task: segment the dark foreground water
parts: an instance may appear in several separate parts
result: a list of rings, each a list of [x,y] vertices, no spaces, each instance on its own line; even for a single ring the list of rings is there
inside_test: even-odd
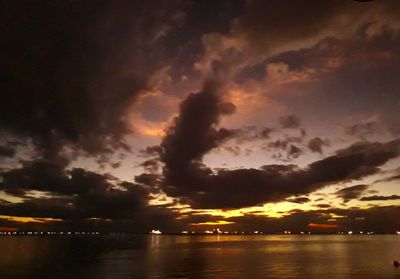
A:
[[[400,236],[391,235],[381,236],[341,236],[216,236],[184,236],[151,235],[147,236],[98,236],[76,237],[57,236],[49,237],[32,236],[20,237],[0,237],[0,278],[75,278],[231,278],[400,278],[400,268],[396,271],[391,264],[394,259],[400,259]]]

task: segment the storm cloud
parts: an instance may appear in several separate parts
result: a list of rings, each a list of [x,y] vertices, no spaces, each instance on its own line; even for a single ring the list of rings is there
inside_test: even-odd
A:
[[[130,130],[127,120],[126,113],[141,94],[149,87],[148,78],[160,65],[149,62],[149,52],[142,52],[143,48],[153,49],[152,55],[157,57],[157,36],[162,36],[158,28],[161,22],[168,26],[174,26],[173,13],[180,11],[174,3],[159,6],[155,9],[139,1],[123,1],[116,3],[101,1],[93,5],[89,3],[76,2],[52,3],[48,2],[22,3],[6,1],[3,5],[4,14],[1,19],[2,31],[0,59],[1,63],[0,102],[0,123],[2,130],[13,136],[32,139],[39,151],[47,156],[55,156],[63,146],[69,145],[92,154],[110,152],[118,148],[129,149],[123,138]],[[146,10],[146,17],[141,13]]]

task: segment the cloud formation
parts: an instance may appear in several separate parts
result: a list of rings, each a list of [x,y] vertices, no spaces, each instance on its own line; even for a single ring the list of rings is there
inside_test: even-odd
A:
[[[197,208],[237,208],[258,205],[267,202],[282,200],[292,195],[307,194],[329,184],[349,181],[362,178],[379,172],[379,167],[391,159],[398,157],[400,153],[400,139],[384,143],[378,143],[360,142],[338,151],[333,155],[312,163],[302,170],[294,165],[266,165],[256,169],[238,169],[234,170],[220,169],[214,171],[202,163],[203,156],[213,148],[217,147],[224,139],[231,135],[228,130],[215,128],[221,113],[219,109],[219,101],[213,87],[206,87],[199,93],[190,95],[182,104],[180,114],[161,145],[164,149],[161,158],[165,165],[164,170],[165,182],[163,190],[169,195],[180,198]],[[347,200],[349,196],[344,195],[343,199]]]
[[[319,153],[322,154],[323,152],[322,147],[324,146],[328,146],[329,144],[330,143],[326,140],[320,138],[320,137],[317,137],[310,139],[308,143],[308,148],[313,152]]]
[[[259,63],[269,57],[286,52],[309,48],[326,39],[331,38],[344,39],[353,36],[362,27],[372,23],[377,27],[374,34],[378,34],[385,28],[399,31],[399,26],[394,9],[398,8],[398,3],[394,1],[376,1],[366,4],[353,1],[317,1],[297,0],[291,2],[291,8],[281,1],[251,1],[247,2],[245,13],[231,22],[231,28],[227,34],[215,33],[210,33],[203,36],[203,44],[206,52],[194,66],[203,71],[212,71],[224,69],[226,73],[235,73],[246,67]],[[367,36],[372,36],[372,26],[366,29]]]
[[[383,196],[373,195],[375,196],[366,196],[361,198],[360,200],[363,201],[378,201],[395,200],[399,200],[400,198],[400,196],[399,195]]]
[[[361,185],[357,185],[349,187],[348,187],[338,190],[335,194],[339,197],[343,199],[343,202],[347,202],[353,199],[356,199],[360,197],[369,187],[369,185],[359,184]]]
[[[180,226],[175,220],[177,214],[164,206],[149,206],[148,204],[151,199],[149,186],[145,186],[125,181],[122,181],[111,175],[95,173],[81,168],[66,169],[66,163],[39,159],[31,162],[25,162],[24,166],[1,173],[2,182],[0,184],[0,190],[17,197],[22,198],[23,202],[15,203],[0,200],[0,211],[2,215],[11,216],[22,216],[46,221],[30,224],[36,226],[60,228],[86,227],[92,229],[96,227],[102,230],[108,230],[113,229],[129,231],[144,232],[157,225],[164,229],[173,230]],[[139,181],[144,182],[148,185],[152,185],[151,180]],[[21,229],[21,223],[17,226]]]
[[[302,231],[304,232],[311,231],[314,233],[336,233],[339,231],[373,231],[377,233],[395,232],[400,224],[397,215],[400,214],[400,206],[384,206],[382,207],[374,207],[366,209],[353,208],[351,209],[340,209],[336,208],[322,209],[310,211],[305,211],[299,210],[293,211],[281,218],[274,218],[261,215],[251,214],[246,214],[242,216],[224,218],[225,221],[233,222],[233,224],[224,226],[227,229],[233,228],[239,231],[252,231],[256,229],[265,233],[281,233],[286,230],[298,233]],[[332,216],[340,216],[340,218],[336,218]]]
[[[296,128],[300,127],[300,119],[298,116],[294,115],[288,115],[280,118],[280,124],[282,128]]]
[[[219,120],[220,116],[227,113],[231,113],[233,109],[228,110],[224,109],[228,106],[233,108],[232,104],[227,105],[220,100],[219,84],[213,82],[206,83],[202,91],[196,94],[190,94],[180,107],[180,115],[175,119],[174,124],[167,132],[167,136],[163,140],[161,144],[162,150],[161,159],[164,163],[164,174],[167,185],[175,185],[192,184],[195,188],[197,182],[194,178],[200,175],[202,171],[209,172],[209,170],[201,167],[201,159],[207,152],[216,147],[223,141],[231,137],[233,132],[224,128],[219,129],[215,127]],[[168,193],[174,191],[167,188]],[[178,191],[182,189],[178,188],[174,189]]]
[[[399,208],[391,206],[399,197],[392,187],[399,178],[396,167],[400,159],[398,123],[400,46],[399,2],[395,0],[363,1],[340,0],[322,1],[313,0],[194,1],[179,0],[151,2],[126,0],[111,2],[101,1],[95,3],[71,1],[23,3],[5,0],[0,21],[0,172],[0,227],[14,229],[31,225],[40,226],[119,229],[146,231],[154,225],[175,231],[184,226],[207,226],[208,221],[244,228],[260,226],[273,231],[289,227],[304,230],[336,230],[350,227],[393,229],[397,220],[380,220],[384,215],[395,216]],[[271,207],[281,218],[265,217]],[[364,178],[372,175],[375,182],[367,186]]]
[[[60,3],[18,3],[7,0],[3,8],[7,11],[1,19],[2,31],[1,73],[0,122],[2,130],[13,136],[31,139],[40,152],[48,156],[55,156],[66,144],[92,154],[110,152],[117,148],[130,149],[124,140],[124,135],[130,132],[126,117],[126,113],[141,94],[144,94],[149,87],[147,78],[160,66],[148,59],[150,55],[157,56],[157,40],[166,35],[173,25],[175,13],[179,11],[175,3],[160,3],[155,9],[144,2],[126,1],[115,3],[100,2],[96,4],[74,2]],[[152,52],[141,52],[141,48],[150,48]],[[146,10],[146,16],[140,12]]]
[[[0,146],[0,157],[13,157],[15,154],[15,149],[7,146]]]

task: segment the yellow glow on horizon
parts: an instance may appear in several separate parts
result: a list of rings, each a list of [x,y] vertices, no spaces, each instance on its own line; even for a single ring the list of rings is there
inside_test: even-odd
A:
[[[203,210],[199,210],[196,212],[192,214],[195,215],[202,215],[207,214],[213,216],[220,216],[223,218],[235,217],[243,215],[240,209],[234,210],[230,210],[212,209],[201,209]]]
[[[37,223],[56,222],[63,221],[62,219],[52,218],[31,217],[12,216],[6,215],[0,215],[0,219],[5,219],[9,221],[11,221],[25,223],[31,222],[32,223]]]
[[[262,206],[258,206],[236,209],[227,210],[217,209],[211,209],[195,210],[197,211],[191,214],[196,215],[202,215],[221,216],[221,219],[243,216],[249,214],[268,217],[275,218],[279,218],[283,217],[292,210],[296,209],[300,209],[305,211],[314,209],[311,205],[299,204],[292,203],[288,202],[278,202],[280,203],[265,204]],[[192,209],[185,207],[185,213],[192,211]]]
[[[317,210],[321,210],[321,214],[326,214],[330,223],[335,222],[339,219],[343,218],[347,218],[347,216],[329,213],[329,208],[326,208],[327,213],[324,213],[325,208],[321,208],[317,206],[318,203],[329,204],[333,208],[347,208],[351,206],[356,206],[361,209],[367,209],[371,207],[372,204],[357,200],[353,200],[345,205],[342,202],[341,198],[336,197],[337,185],[332,185],[308,195],[310,201],[303,203],[296,203],[284,201],[273,203],[268,203],[258,206],[249,207],[234,209],[192,209],[189,204],[182,204],[178,203],[168,207],[168,208],[173,209],[184,215],[181,219],[186,219],[189,215],[207,215],[216,217],[220,217],[218,221],[195,223],[191,223],[191,225],[199,226],[202,225],[215,225],[232,224],[235,222],[228,219],[230,218],[248,215],[270,218],[282,218],[291,214],[296,211],[311,212]],[[382,202],[375,202],[384,205],[389,202],[386,201]],[[322,201],[317,200],[323,197]],[[288,197],[292,199],[296,197]]]
[[[225,220],[221,220],[217,221],[214,221],[198,223],[190,223],[190,225],[198,226],[205,225],[225,225],[232,224],[235,222],[223,221]]]

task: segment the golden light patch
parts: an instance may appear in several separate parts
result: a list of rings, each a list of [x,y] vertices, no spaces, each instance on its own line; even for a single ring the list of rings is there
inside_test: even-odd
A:
[[[19,197],[17,197],[10,195],[6,194],[4,191],[0,191],[0,199],[1,199],[8,202],[15,203],[20,203],[24,201],[24,199]]]
[[[207,214],[213,216],[220,216],[223,218],[238,217],[247,214],[269,217],[274,218],[281,218],[288,214],[293,210],[297,209],[305,211],[312,210],[311,206],[307,204],[298,204],[287,202],[280,202],[276,203],[270,204],[265,204],[262,206],[249,207],[245,208],[229,210],[222,210],[218,209],[212,210],[199,210],[192,214],[195,215],[200,215]],[[185,211],[187,212],[192,210],[190,209]]]
[[[236,210],[222,210],[218,209],[212,210],[204,209],[206,210],[199,210],[196,212],[192,214],[195,215],[202,215],[207,214],[213,216],[220,216],[223,218],[235,217],[239,216],[243,216],[243,214],[240,209]]]
[[[159,137],[163,137],[165,134],[164,125],[163,125],[160,127],[149,127],[148,124],[141,125],[139,124],[135,125],[135,131],[136,131],[141,134],[146,136]]]
[[[262,207],[261,208],[262,211],[264,211],[266,216],[276,218],[280,218],[285,216],[286,215],[291,213],[291,211],[296,210],[308,211],[313,209],[311,205],[306,203],[304,204],[300,204],[288,202],[285,201],[283,202],[274,203],[270,204],[266,204]]]
[[[332,219],[348,218],[347,217],[346,215],[339,215],[334,213],[330,213],[331,220]]]
[[[0,215],[0,219],[5,219],[9,221],[11,221],[25,223],[31,222],[36,223],[56,222],[63,221],[62,219],[50,218],[44,218],[24,217],[16,216]]]
[[[223,221],[225,220],[221,220],[217,221],[210,222],[194,223],[190,223],[190,225],[198,226],[205,225],[225,225],[232,224],[235,222]]]
[[[171,205],[167,207],[167,208],[178,212],[182,214],[191,212],[192,210],[190,206],[191,205],[177,203],[172,205]]]
[[[174,199],[166,195],[167,194],[161,193],[162,194],[156,193],[158,194],[150,194],[151,198],[148,204],[153,206],[162,205],[173,204],[174,200]]]

